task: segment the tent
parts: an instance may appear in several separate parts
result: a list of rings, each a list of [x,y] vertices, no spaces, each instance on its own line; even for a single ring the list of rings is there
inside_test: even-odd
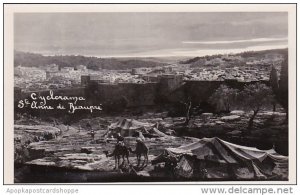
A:
[[[134,130],[142,128],[151,128],[155,126],[155,124],[154,124],[143,122],[138,121],[134,119],[121,119],[115,123],[112,123],[109,127],[110,129],[114,129],[119,128],[127,130]]]
[[[213,138],[203,138],[196,142],[176,148],[168,148],[164,150],[162,154],[152,161],[153,164],[164,162],[170,164],[172,161],[174,165],[174,174],[185,177],[197,177],[226,180],[232,179],[241,180],[243,179],[248,180],[275,179],[282,180],[288,180],[288,157],[280,155],[273,150],[275,149],[265,150],[260,150],[256,148],[237,145],[220,139],[216,137]]]
[[[106,135],[111,136],[113,136],[118,133],[125,137],[132,136],[136,134],[137,135],[141,133],[146,137],[148,136],[151,137],[156,137],[167,136],[154,127],[157,125],[155,124],[144,122],[138,121],[134,119],[120,119],[120,120],[116,122],[111,124],[108,128],[108,133],[107,131]]]

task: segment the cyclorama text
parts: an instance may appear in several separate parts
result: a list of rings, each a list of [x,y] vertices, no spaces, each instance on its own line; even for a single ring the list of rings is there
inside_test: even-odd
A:
[[[51,95],[43,96],[37,96],[37,94],[35,93],[31,93],[31,99],[34,100],[38,100],[38,99],[43,101],[44,106],[45,105],[47,100],[55,100],[70,101],[74,101],[74,104],[76,104],[78,100],[80,101],[84,101],[85,99],[84,97],[78,96],[80,97],[74,96],[67,96],[55,95],[54,97],[54,94],[52,90],[50,90],[49,93]]]

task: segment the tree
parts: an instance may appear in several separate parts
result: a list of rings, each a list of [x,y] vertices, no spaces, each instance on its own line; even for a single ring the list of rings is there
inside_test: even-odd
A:
[[[234,104],[235,104],[238,92],[238,90],[236,89],[229,88],[229,87],[225,85],[221,85],[212,95],[209,99],[209,102],[213,104],[216,108],[217,110],[222,111],[230,112],[230,110]]]
[[[183,125],[188,125],[192,117],[201,114],[203,112],[202,105],[202,103],[198,103],[192,100],[191,96],[188,96],[187,98],[183,100],[178,102],[179,107],[181,107],[183,112],[184,112],[185,120],[182,124]]]
[[[250,134],[253,127],[253,122],[256,116],[261,109],[271,103],[273,96],[272,90],[267,86],[265,84],[259,83],[249,85],[245,86],[243,91],[239,94],[240,104],[244,109],[253,111],[253,114],[249,120],[248,125],[248,130]]]
[[[286,53],[285,58],[281,65],[280,79],[279,84],[278,93],[276,94],[278,101],[285,110],[286,114],[286,123],[288,120],[288,56]]]
[[[279,85],[277,71],[273,65],[270,73],[270,75],[269,82],[274,94],[278,94]],[[272,102],[273,106],[273,110],[275,113],[276,109],[276,99],[274,98]]]
[[[185,107],[185,112],[186,114],[185,113],[186,117],[185,120],[184,125],[187,125],[189,123],[191,115],[192,101],[190,96],[189,96],[186,101],[181,101],[180,103],[184,105]]]

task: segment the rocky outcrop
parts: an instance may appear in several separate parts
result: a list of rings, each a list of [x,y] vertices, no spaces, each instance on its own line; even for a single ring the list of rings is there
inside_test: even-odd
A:
[[[234,110],[229,113],[232,115],[236,115],[240,116],[245,114],[245,112],[241,110]]]
[[[221,117],[222,122],[223,121],[228,121],[226,122],[231,121],[237,121],[241,119],[241,117],[237,115],[231,115],[229,116],[225,116]]]

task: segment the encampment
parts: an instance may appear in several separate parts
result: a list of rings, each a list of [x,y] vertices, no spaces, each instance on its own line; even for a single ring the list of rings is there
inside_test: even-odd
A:
[[[123,136],[126,137],[138,136],[141,134],[145,137],[157,137],[168,136],[156,128],[157,124],[138,121],[134,119],[120,119],[120,120],[116,122],[111,124],[108,128],[108,130],[105,134],[105,136],[110,137],[115,135],[119,133]]]
[[[196,142],[176,148],[167,148],[155,159],[151,162],[154,164],[163,162],[169,166],[172,165],[172,169],[175,176],[188,178],[199,177],[206,179],[231,180],[237,179],[240,180],[262,180],[266,179],[271,180],[288,180],[288,157],[276,153],[274,149],[266,150],[260,150],[256,148],[237,145],[215,137],[213,138],[203,138]]]

